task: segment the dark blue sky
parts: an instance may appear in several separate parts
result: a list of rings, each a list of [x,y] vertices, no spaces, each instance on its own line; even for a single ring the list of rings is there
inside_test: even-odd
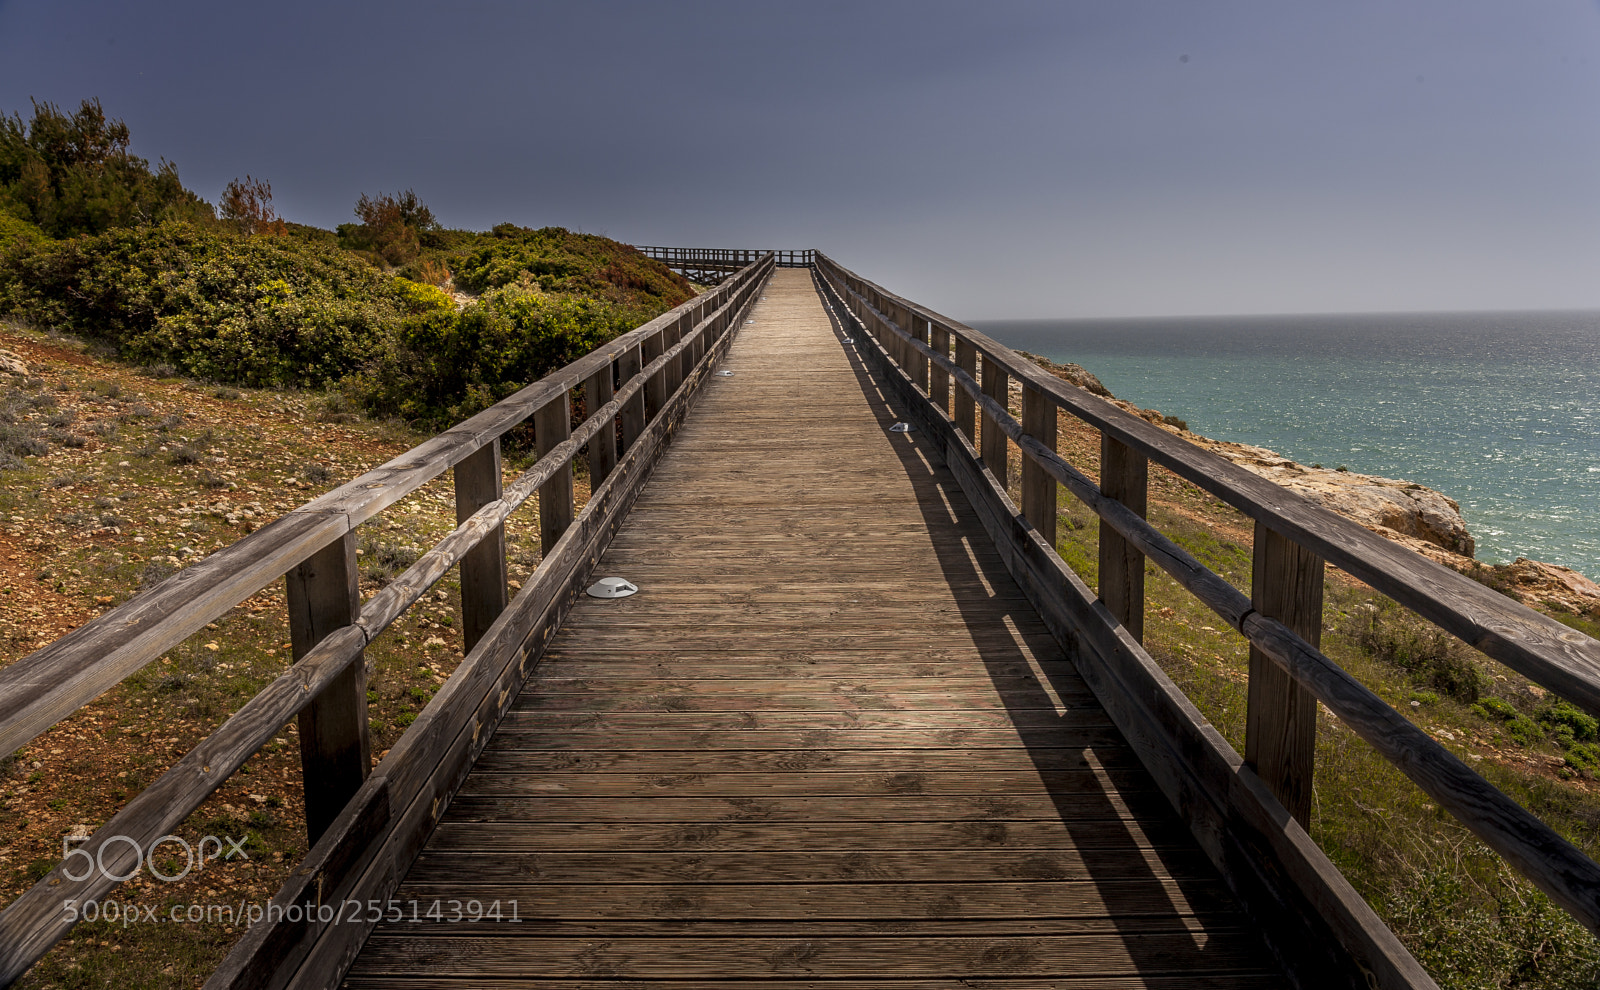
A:
[[[869,277],[960,318],[1438,309],[1600,307],[1600,9],[1594,2],[1445,0],[1190,2],[742,2],[122,4],[0,1],[0,110],[28,112],[30,96],[70,107],[92,95],[131,126],[139,154],[176,160],[186,183],[213,200],[231,177],[267,177],[285,217],[328,227],[347,220],[358,194],[413,187],[448,226],[560,224],[637,243],[821,248]]]

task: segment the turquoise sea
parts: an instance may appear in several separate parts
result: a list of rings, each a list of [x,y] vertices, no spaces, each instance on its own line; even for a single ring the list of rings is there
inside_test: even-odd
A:
[[[1002,321],[982,321],[972,324],[1009,346],[1085,366],[1120,398],[1184,418],[1201,435],[1264,446],[1298,461],[1418,482],[1456,499],[1477,542],[1479,559],[1499,564],[1520,556],[1566,565],[1600,581],[1600,311],[1564,311]]]

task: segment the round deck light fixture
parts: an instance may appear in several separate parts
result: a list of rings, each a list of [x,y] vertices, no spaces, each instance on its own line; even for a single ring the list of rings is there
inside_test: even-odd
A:
[[[638,592],[638,587],[624,578],[616,577],[607,577],[601,579],[586,589],[586,593],[591,597],[603,599],[611,599],[628,597]]]
[[[731,370],[727,370],[718,370],[715,374],[720,377],[731,377],[735,374]]]

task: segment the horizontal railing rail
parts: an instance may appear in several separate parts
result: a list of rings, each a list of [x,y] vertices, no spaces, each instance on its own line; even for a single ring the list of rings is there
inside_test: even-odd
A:
[[[767,252],[718,287],[633,330],[389,462],[292,512],[0,672],[0,753],[15,750],[281,576],[286,578],[294,663],[78,847],[103,867],[78,880],[61,864],[0,912],[0,987],[12,983],[74,926],[63,902],[99,900],[129,874],[137,856],[177,826],[283,727],[299,716],[310,852],[273,901],[285,907],[310,897],[318,906],[359,887],[397,881],[567,608],[579,582],[648,473],[714,359],[723,352],[775,264]],[[450,570],[459,566],[464,660],[373,772],[370,768],[363,649]],[[354,528],[453,467],[458,527],[362,605],[355,563]],[[327,932],[312,920],[253,927],[208,986],[318,985],[347,966],[348,942],[337,942],[334,958],[295,976]],[[514,601],[508,598],[504,526],[513,511],[537,494],[543,559]],[[503,489],[499,438],[532,417],[539,458],[514,483]],[[593,493],[575,517],[573,464],[586,446]],[[584,388],[585,419],[571,428],[571,392]],[[364,938],[362,926],[349,924],[342,936]]]
[[[708,272],[737,270],[769,252],[763,249],[689,248],[637,245],[636,249],[653,259],[660,261],[675,269],[688,269]],[[814,264],[815,251],[803,250],[774,250],[776,267],[792,267],[809,268]]]
[[[1585,926],[1600,934],[1600,866],[1475,772],[1320,651],[1322,561],[1327,560],[1551,690],[1593,711],[1600,711],[1600,643],[1232,464],[1060,379],[976,330],[888,292],[818,254],[815,269],[821,283],[940,423],[960,434],[992,481],[1007,478],[1008,439],[1022,452],[1022,508],[1014,521],[1054,555],[1057,483],[1064,485],[1102,519],[1100,601],[1135,648],[1142,637],[1144,559],[1160,567],[1252,644],[1246,764],[1303,827],[1308,820],[1318,701]],[[1257,520],[1254,592],[1248,598],[1145,521],[1147,468],[1153,460]],[[1098,486],[1056,452],[1056,410],[1075,416],[1102,432],[1102,481]],[[1007,402],[1011,379],[1022,384],[1021,419],[1011,415]]]

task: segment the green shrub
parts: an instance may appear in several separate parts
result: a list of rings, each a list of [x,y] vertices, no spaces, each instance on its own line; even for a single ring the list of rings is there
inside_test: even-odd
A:
[[[1564,762],[1567,767],[1578,773],[1593,776],[1600,771],[1600,747],[1592,743],[1573,743],[1564,754]]]
[[[1543,740],[1545,736],[1545,731],[1539,724],[1530,718],[1520,714],[1505,723],[1505,730],[1512,740],[1522,746],[1528,746]]]
[[[646,319],[694,297],[689,282],[660,263],[647,258],[633,247],[600,236],[573,233],[556,226],[536,230],[501,223],[454,265],[457,284],[476,292],[528,281],[546,292],[577,293],[605,299],[625,307],[649,312]]]
[[[1568,702],[1560,701],[1539,715],[1539,721],[1559,733],[1562,729],[1575,741],[1589,742],[1596,739],[1600,721],[1584,712]]]
[[[0,256],[13,248],[29,250],[45,244],[49,240],[37,226],[0,209]]]
[[[1476,702],[1484,689],[1485,681],[1470,649],[1434,625],[1386,599],[1381,602],[1354,610],[1341,630],[1376,659],[1407,671],[1419,686],[1431,687],[1463,702]]]
[[[553,295],[522,286],[510,286],[490,292],[461,312],[439,310],[408,318],[390,340],[388,349],[350,386],[372,413],[382,416],[395,416],[430,427],[440,427],[472,415],[637,325],[635,313],[601,300],[568,295]]]
[[[409,308],[397,281],[325,244],[288,237],[243,238],[215,226],[170,222],[155,226],[124,228],[10,257],[0,268],[0,304],[26,319],[112,344],[125,359],[151,365],[171,364],[192,377],[235,384],[318,387],[350,373],[375,354],[387,332]]]
[[[1483,717],[1497,721],[1508,721],[1517,717],[1520,713],[1511,705],[1502,699],[1490,697],[1483,699],[1472,706],[1473,711]]]
[[[409,314],[422,314],[442,310],[454,310],[454,300],[449,294],[433,285],[398,276],[395,280],[397,298]]]
[[[1425,969],[1444,987],[1492,990],[1503,988],[1542,988],[1546,990],[1590,990],[1600,981],[1600,943],[1547,897],[1505,869],[1486,883],[1464,883],[1461,871],[1442,865],[1408,871],[1404,881],[1393,883],[1386,895],[1388,921]]]

